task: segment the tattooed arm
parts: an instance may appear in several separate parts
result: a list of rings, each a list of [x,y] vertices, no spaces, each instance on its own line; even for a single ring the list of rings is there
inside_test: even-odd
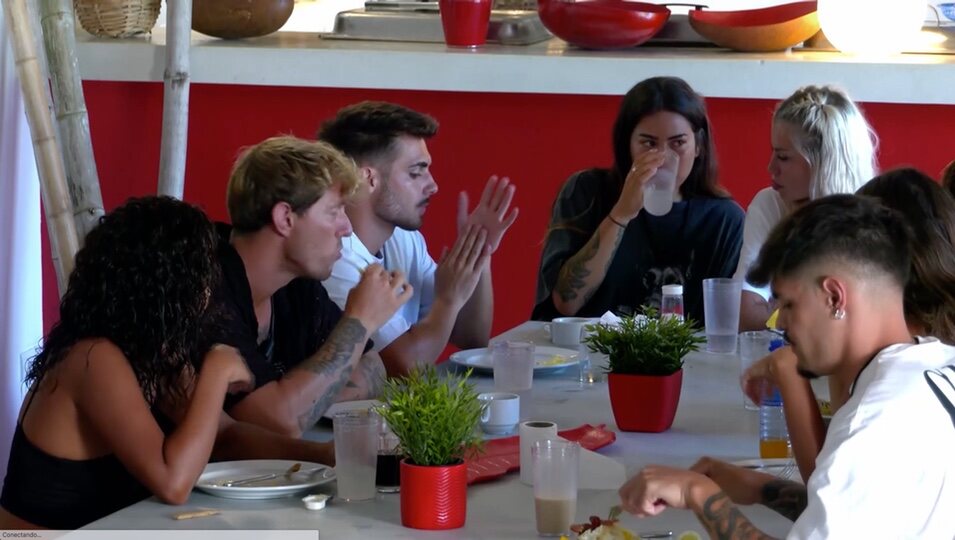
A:
[[[740,467],[708,457],[704,457],[691,467],[692,471],[702,474],[714,482],[734,503],[743,505],[762,504],[793,521],[795,521],[807,506],[807,494],[805,485],[796,482],[781,480],[772,475]]]
[[[368,329],[359,320],[349,317],[343,317],[319,350],[278,380],[269,383],[257,389],[229,410],[229,414],[238,420],[253,423],[282,434],[298,437],[315,422],[328,407],[350,379],[354,367],[361,355],[369,335]]]
[[[574,255],[567,260],[561,268],[552,295],[552,300],[557,310],[565,315],[574,315],[585,305],[602,283],[624,234],[624,228],[610,219],[612,214],[602,221],[588,242]]]
[[[667,507],[692,509],[713,539],[723,540],[737,539],[758,540],[771,538],[754,527],[714,480],[698,472],[659,466],[648,466],[628,481],[619,491],[623,508],[640,517],[660,514]]]
[[[656,171],[663,162],[663,153],[650,151],[642,154],[634,161],[633,166],[626,178],[619,198],[605,218],[600,223],[590,239],[577,253],[569,258],[560,269],[551,297],[555,307],[561,314],[574,315],[585,305],[602,283],[621,241],[626,225],[638,215],[643,206],[643,185]]]
[[[301,436],[302,432],[311,427],[345,389],[357,365],[362,365],[354,383],[363,378],[367,386],[378,380],[374,372],[380,369],[380,359],[375,355],[360,362],[365,344],[371,333],[387,321],[401,305],[411,297],[413,289],[400,272],[387,272],[379,265],[371,265],[364,272],[358,284],[349,294],[342,317],[319,350],[289,371],[280,379],[260,387],[230,409],[229,413],[236,419],[256,424],[276,432],[292,436]],[[370,393],[375,388],[367,387]]]
[[[335,402],[351,401],[378,398],[386,378],[385,366],[379,354],[374,352],[368,352],[360,358],[356,369],[352,371],[351,375],[344,388],[335,398]]]
[[[729,498],[726,494],[720,491],[707,498],[699,508],[693,508],[698,518],[707,530],[711,539],[722,540],[762,540],[771,539],[772,537],[755,528],[751,522],[741,513],[739,509]]]

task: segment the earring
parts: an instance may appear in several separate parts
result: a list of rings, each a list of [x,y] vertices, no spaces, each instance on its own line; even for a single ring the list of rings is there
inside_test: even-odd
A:
[[[845,318],[846,314],[845,310],[841,309],[842,308],[838,308],[833,311],[832,315],[832,319],[837,320],[842,320]]]

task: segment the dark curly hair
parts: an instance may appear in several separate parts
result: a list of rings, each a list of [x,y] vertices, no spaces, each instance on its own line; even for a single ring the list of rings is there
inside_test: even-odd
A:
[[[869,181],[858,190],[858,194],[875,198],[883,205],[897,211],[906,219],[914,234],[911,273],[905,289],[904,306],[907,319],[921,326],[928,335],[934,336],[947,343],[955,343],[955,200],[938,184],[928,176],[913,168],[902,168],[887,172]]]
[[[173,404],[184,397],[180,377],[196,364],[209,322],[209,298],[220,277],[215,251],[217,238],[212,224],[200,209],[170,197],[144,197],[131,199],[102,218],[97,226],[86,236],[84,247],[76,254],[75,267],[70,276],[67,290],[60,303],[60,319],[46,337],[42,349],[29,365],[25,381],[31,385],[39,381],[62,360],[79,340],[104,337],[117,346],[127,358],[150,405],[169,399]]]

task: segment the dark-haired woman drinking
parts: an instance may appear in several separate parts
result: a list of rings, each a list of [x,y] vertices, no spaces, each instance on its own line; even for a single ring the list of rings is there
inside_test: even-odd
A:
[[[614,165],[609,169],[589,169],[576,173],[566,182],[553,206],[552,216],[540,265],[536,304],[531,318],[545,320],[564,315],[598,316],[609,310],[621,314],[637,313],[644,304],[658,307],[662,285],[683,284],[686,313],[699,323],[703,322],[702,281],[707,278],[732,276],[737,264],[742,240],[744,212],[719,185],[712,136],[703,98],[680,78],[658,77],[640,82],[625,95],[613,128]],[[672,209],[663,216],[654,216],[644,210],[643,186],[663,164],[667,152],[678,157]]]

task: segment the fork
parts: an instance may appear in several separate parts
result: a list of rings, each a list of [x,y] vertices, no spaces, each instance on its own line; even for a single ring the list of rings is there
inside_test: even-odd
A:
[[[301,464],[298,468],[292,467],[283,473],[272,473],[248,478],[226,481],[221,483],[221,487],[237,487],[260,482],[274,479],[282,476],[291,477],[292,474],[299,473],[308,476],[313,475],[325,467],[318,467],[309,469],[301,470]]]
[[[777,475],[780,479],[791,480],[794,474],[797,470],[797,466],[794,460],[790,459],[785,466]]]

